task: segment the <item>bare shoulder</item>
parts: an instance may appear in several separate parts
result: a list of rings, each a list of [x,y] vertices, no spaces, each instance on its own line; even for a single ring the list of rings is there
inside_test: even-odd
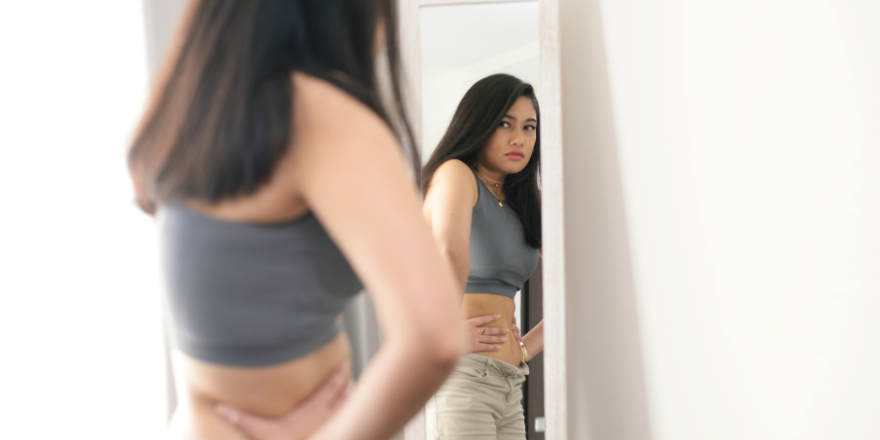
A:
[[[472,169],[459,159],[450,159],[439,166],[432,177],[432,184],[450,185],[470,187],[475,187],[475,178]]]
[[[393,147],[398,143],[395,135],[385,121],[366,105],[342,89],[320,78],[297,72],[293,74],[294,93],[293,104],[294,141],[305,139],[312,141],[303,145],[317,143],[322,144],[326,142],[338,143],[338,141],[359,139],[360,144],[366,141],[374,144],[378,141]]]
[[[345,181],[360,168],[374,171],[389,166],[406,170],[407,165],[398,139],[390,127],[376,112],[347,92],[320,78],[297,72],[292,75],[293,86],[292,127],[288,154],[283,172],[295,197],[305,196],[309,185],[321,179],[320,175],[332,175]]]
[[[450,159],[439,166],[432,177],[429,189],[430,192],[439,192],[447,194],[453,194],[459,197],[468,196],[476,205],[477,189],[475,177],[470,167],[460,160],[456,159]]]

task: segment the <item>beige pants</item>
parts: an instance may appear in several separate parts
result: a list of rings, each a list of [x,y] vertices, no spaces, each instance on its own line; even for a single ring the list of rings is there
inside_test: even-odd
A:
[[[518,368],[505,362],[478,354],[472,353],[463,357],[441,389],[432,397],[427,406],[427,418],[428,438],[434,440],[525,440],[526,436],[524,415],[522,405],[522,385],[528,372],[528,367],[524,362]]]

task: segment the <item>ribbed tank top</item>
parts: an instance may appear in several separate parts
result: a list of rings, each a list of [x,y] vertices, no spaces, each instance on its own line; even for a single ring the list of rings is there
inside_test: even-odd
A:
[[[499,207],[499,200],[474,173],[478,189],[478,200],[473,209],[470,239],[470,266],[465,293],[488,293],[501,295],[513,298],[537,267],[540,252],[525,241],[522,225],[518,215],[505,201]]]
[[[186,354],[207,362],[240,366],[260,366],[281,363],[307,355],[331,341],[341,330],[340,316],[346,303],[363,288],[347,261],[312,213],[291,222],[267,225],[226,221],[203,215],[183,205],[160,206],[158,217],[162,263],[166,287],[165,300],[174,344]]]

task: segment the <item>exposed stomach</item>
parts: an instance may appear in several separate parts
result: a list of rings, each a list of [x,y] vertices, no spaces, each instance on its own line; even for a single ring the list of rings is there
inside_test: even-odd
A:
[[[466,319],[493,314],[501,315],[499,319],[482,327],[505,327],[510,329],[515,311],[515,304],[513,299],[502,295],[483,293],[466,293],[463,298],[462,309],[462,316]],[[515,366],[519,365],[522,358],[522,353],[511,332],[508,332],[506,341],[500,344],[501,350],[492,352],[478,352],[479,354],[504,361]]]
[[[233,428],[216,414],[214,408],[219,402],[263,417],[276,417],[286,414],[299,402],[317,389],[334,369],[344,363],[351,364],[350,344],[343,331],[336,338],[311,354],[286,363],[260,367],[237,367],[209,363],[195,359],[177,350],[171,353],[178,399],[178,405],[171,423],[172,434],[186,433],[210,440],[248,440],[246,436]]]

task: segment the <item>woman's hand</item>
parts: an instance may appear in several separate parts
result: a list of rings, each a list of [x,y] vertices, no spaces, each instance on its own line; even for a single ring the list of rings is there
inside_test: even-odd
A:
[[[521,339],[517,337],[519,343],[525,347],[528,355],[524,362],[534,358],[543,351],[544,344],[543,329],[543,320],[542,320],[536,325],[524,336]],[[515,328],[515,333],[519,334],[519,329]],[[515,320],[514,322],[514,328],[515,326]]]
[[[320,387],[309,396],[296,405],[290,412],[279,418],[266,418],[247,413],[240,410],[223,405],[218,405],[216,409],[218,413],[222,418],[249,437],[259,440],[300,440],[305,439],[316,431],[324,422],[330,418],[346,399],[355,385],[348,380],[350,368],[347,363],[337,368]]]
[[[514,339],[518,346],[523,347],[524,343],[521,336],[520,331],[516,323],[516,316],[513,316],[512,321],[511,329]],[[522,361],[527,362],[525,361],[529,361],[523,357]],[[520,350],[520,351],[522,355],[522,350]]]
[[[466,342],[464,348],[464,354],[479,352],[489,352],[501,350],[501,345],[495,345],[502,343],[507,339],[505,335],[510,331],[506,328],[502,327],[482,327],[499,319],[501,315],[493,314],[472,318],[464,321],[465,328]]]
[[[521,345],[522,341],[520,330],[517,325],[516,322],[516,318],[514,315],[512,319],[512,324],[511,328],[513,336],[518,345]]]

